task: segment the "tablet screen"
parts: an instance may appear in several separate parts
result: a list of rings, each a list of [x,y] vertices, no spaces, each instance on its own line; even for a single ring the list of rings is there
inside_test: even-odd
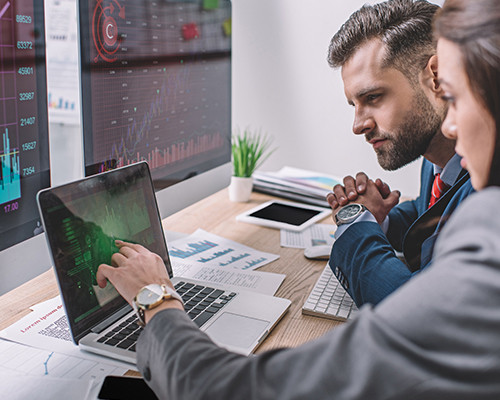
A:
[[[248,215],[252,217],[270,220],[278,222],[281,222],[296,226],[299,226],[315,216],[321,213],[321,211],[312,209],[307,209],[288,205],[279,203],[272,203],[267,206]]]

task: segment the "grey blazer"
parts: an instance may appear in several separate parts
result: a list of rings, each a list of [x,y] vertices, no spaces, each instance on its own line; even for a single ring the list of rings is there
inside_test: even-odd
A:
[[[157,314],[144,330],[137,347],[138,368],[161,399],[315,399],[451,399],[500,399],[500,188],[490,188],[473,195],[459,207],[442,232],[437,242],[433,264],[374,308],[368,305],[362,308],[356,319],[332,330],[321,338],[294,349],[276,350],[255,356],[245,357],[228,352],[218,347],[179,310],[167,310]]]

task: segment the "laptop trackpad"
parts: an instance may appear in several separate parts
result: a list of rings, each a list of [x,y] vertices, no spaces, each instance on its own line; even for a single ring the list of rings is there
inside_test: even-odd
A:
[[[246,348],[250,346],[262,336],[270,322],[253,318],[225,312],[212,324],[205,331],[214,341],[228,345],[242,348]]]

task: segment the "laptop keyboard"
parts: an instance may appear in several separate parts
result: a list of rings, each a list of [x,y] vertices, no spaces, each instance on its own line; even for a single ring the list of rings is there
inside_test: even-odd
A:
[[[351,318],[359,311],[351,298],[334,275],[329,265],[327,264],[308,297],[302,308],[302,313],[308,315],[316,316],[343,321]]]
[[[181,281],[175,285],[175,289],[181,296],[185,304],[184,308],[190,318],[200,327],[218,312],[221,308],[235,297],[236,293]],[[97,340],[97,342],[124,349],[136,352],[136,344],[142,328],[139,326],[137,317],[133,315],[108,332],[102,337]]]
[[[134,352],[136,351],[136,343],[139,336],[142,328],[138,324],[138,319],[135,315],[130,317],[108,332],[102,337],[97,340],[97,342],[102,343],[124,349],[127,349]]]
[[[175,286],[176,291],[180,294],[185,304],[185,309],[191,319],[200,327],[212,317],[226,304],[233,299],[236,293],[194,284],[180,281]]]

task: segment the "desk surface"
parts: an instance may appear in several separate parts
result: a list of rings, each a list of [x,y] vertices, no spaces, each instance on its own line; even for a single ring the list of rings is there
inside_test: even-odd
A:
[[[280,234],[277,230],[235,221],[236,215],[272,198],[263,194],[253,193],[249,203],[233,203],[228,200],[227,188],[163,220],[163,229],[190,234],[199,228],[215,234],[266,252],[281,254],[279,259],[258,270],[286,274],[286,278],[275,296],[287,298],[292,301],[289,311],[257,350],[257,353],[277,347],[293,347],[320,336],[340,322],[302,315],[301,307],[325,265],[325,261],[312,261],[305,258],[301,249],[280,248]],[[50,270],[0,297],[0,302],[3,308],[0,319],[0,329],[4,329],[30,312],[29,307],[59,294],[54,274]],[[330,217],[323,221],[331,224]]]

